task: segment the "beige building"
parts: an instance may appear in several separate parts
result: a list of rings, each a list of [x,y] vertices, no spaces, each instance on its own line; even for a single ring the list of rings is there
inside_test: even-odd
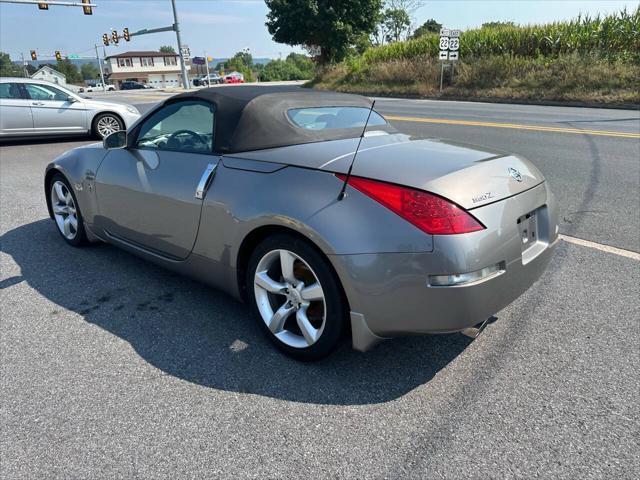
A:
[[[108,76],[109,82],[119,86],[124,80],[136,81],[158,88],[180,86],[182,77],[178,54],[150,51],[131,51],[105,57],[105,72]],[[191,66],[187,66],[188,71]]]

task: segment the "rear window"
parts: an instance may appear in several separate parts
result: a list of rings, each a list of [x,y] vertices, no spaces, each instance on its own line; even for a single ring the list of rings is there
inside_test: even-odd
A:
[[[292,122],[299,127],[312,130],[341,129],[358,127],[363,128],[370,111],[368,108],[360,107],[314,107],[310,108],[291,109],[287,111],[287,115]],[[369,119],[368,126],[383,126],[387,125],[386,120],[373,110]]]

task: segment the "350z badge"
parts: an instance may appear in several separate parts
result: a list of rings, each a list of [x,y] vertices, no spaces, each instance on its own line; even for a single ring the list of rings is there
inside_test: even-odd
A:
[[[495,193],[493,192],[487,192],[472,198],[473,203],[480,203],[495,197]]]

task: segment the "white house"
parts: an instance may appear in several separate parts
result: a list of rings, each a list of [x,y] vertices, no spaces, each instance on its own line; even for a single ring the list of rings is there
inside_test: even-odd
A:
[[[66,76],[60,72],[48,66],[43,66],[32,75],[31,74],[31,78],[39,80],[43,80],[62,85],[66,85]]]
[[[127,80],[145,83],[157,88],[176,86],[180,86],[182,77],[178,54],[150,51],[131,51],[105,57],[105,72],[108,76],[110,82],[119,86],[122,82]],[[187,66],[188,71],[191,66]]]

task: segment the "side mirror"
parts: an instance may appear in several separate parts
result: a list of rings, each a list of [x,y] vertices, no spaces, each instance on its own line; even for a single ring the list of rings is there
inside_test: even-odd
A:
[[[67,100],[67,102],[71,103],[75,103],[77,101],[75,97],[69,95],[66,100]]]
[[[103,147],[108,150],[113,149],[121,149],[127,147],[127,133],[124,129],[110,134],[103,139]]]

